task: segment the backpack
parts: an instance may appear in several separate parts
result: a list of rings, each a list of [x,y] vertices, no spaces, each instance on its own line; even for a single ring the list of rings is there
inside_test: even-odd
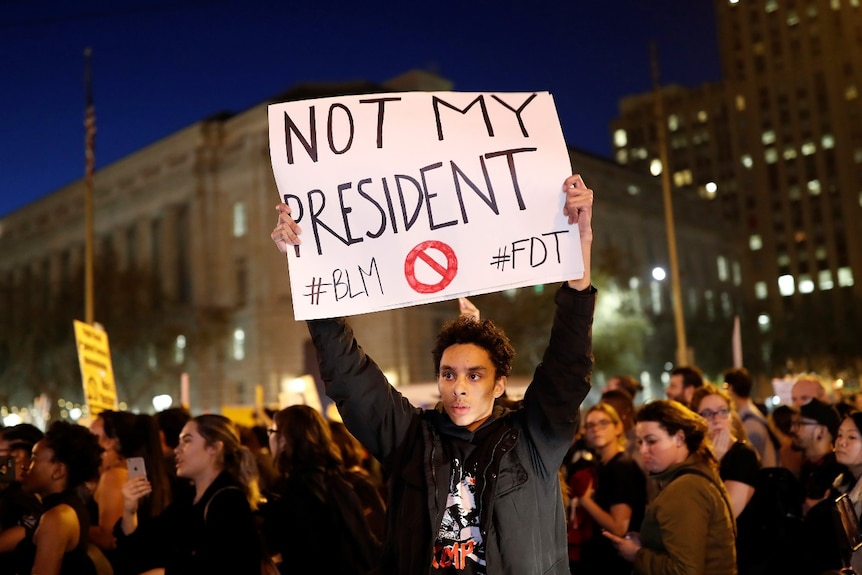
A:
[[[738,518],[737,555],[740,575],[759,573],[792,573],[798,568],[802,550],[805,546],[802,535],[804,490],[800,482],[788,469],[780,467],[767,467],[759,470],[753,496]]]

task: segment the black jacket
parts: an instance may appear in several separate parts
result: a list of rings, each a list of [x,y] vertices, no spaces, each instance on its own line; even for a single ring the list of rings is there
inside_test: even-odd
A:
[[[478,458],[477,501],[481,502],[480,529],[485,543],[488,575],[530,573],[569,574],[564,513],[558,470],[577,429],[579,407],[590,390],[589,377],[592,367],[591,330],[595,299],[594,287],[579,293],[564,284],[556,295],[557,308],[548,347],[519,408],[512,410],[497,407],[492,417],[473,433],[455,426],[442,411],[417,409],[388,382],[379,367],[361,350],[347,322],[337,319],[308,321],[308,325],[317,353],[328,397],[334,400],[346,426],[384,466],[390,488],[387,510],[387,534],[384,546],[384,573],[412,575],[430,572],[434,543],[446,503],[451,468],[450,445],[457,441],[473,444]]]

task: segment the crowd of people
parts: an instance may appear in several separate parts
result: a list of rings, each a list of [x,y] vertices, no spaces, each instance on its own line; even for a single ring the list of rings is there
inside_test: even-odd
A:
[[[598,403],[585,409],[593,364],[591,329],[597,293],[590,280],[593,193],[576,174],[563,181],[563,216],[578,232],[585,273],[560,285],[548,345],[524,397],[514,401],[505,394],[514,351],[505,333],[465,298],[459,298],[460,314],[442,327],[431,351],[441,401],[429,410],[412,406],[363,350],[346,319],[334,318],[307,322],[326,391],[344,421],[329,421],[311,406],[297,405],[258,414],[257,426],[242,426],[222,415],[171,408],[153,415],[103,411],[88,426],[57,421],[43,431],[26,423],[0,430],[0,574],[94,575],[293,574],[328,572],[341,574],[575,575],[582,574],[706,575],[831,574],[862,567],[857,521],[862,507],[862,405],[830,399],[820,379],[806,375],[793,384],[792,404],[768,410],[751,399],[753,383],[745,369],[727,370],[720,381],[708,382],[696,366],[679,366],[671,372],[666,398],[636,404],[642,386],[629,375],[610,378]],[[300,243],[301,229],[281,203],[272,239],[283,254]]]

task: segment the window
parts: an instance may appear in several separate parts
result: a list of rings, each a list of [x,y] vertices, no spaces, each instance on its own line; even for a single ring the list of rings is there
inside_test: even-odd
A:
[[[758,300],[762,300],[768,298],[768,291],[766,282],[762,281],[756,282],[754,287],[755,289],[755,296]]]
[[[809,274],[800,274],[798,284],[798,289],[800,293],[804,294],[813,293],[815,286],[814,282]]]
[[[768,332],[770,329],[771,319],[769,315],[764,313],[758,316],[758,325],[761,332],[764,333]]]
[[[752,234],[749,239],[749,249],[752,251],[759,251],[763,246],[762,237],[758,234]]]
[[[783,275],[778,278],[779,293],[783,296],[792,296],[795,292],[795,281],[792,275],[786,274],[788,275]]]
[[[753,160],[751,155],[750,154],[746,154],[741,157],[741,162],[744,167],[748,169],[752,168],[753,164]]]
[[[834,286],[831,270],[827,269],[818,271],[818,286],[821,291],[831,290]]]
[[[186,346],[186,339],[184,335],[180,334],[177,337],[175,341],[174,352],[174,359],[176,364],[182,364],[184,361],[184,354]]]
[[[237,238],[245,236],[247,232],[247,212],[245,202],[239,201],[233,205],[233,236]]]
[[[625,147],[627,144],[627,132],[623,129],[618,129],[614,131],[613,139],[614,137],[614,145],[619,148]]]
[[[728,271],[728,267],[727,260],[724,256],[720,255],[717,258],[717,269],[718,279],[721,281],[727,281],[729,276]]]
[[[245,333],[243,329],[238,328],[233,331],[233,337],[232,354],[234,359],[239,361],[245,359]]]
[[[838,285],[841,287],[852,287],[854,284],[854,280],[852,270],[850,267],[842,267],[837,270]]]
[[[658,281],[652,281],[650,284],[650,292],[652,309],[655,314],[660,314],[662,311],[662,301],[661,286]]]

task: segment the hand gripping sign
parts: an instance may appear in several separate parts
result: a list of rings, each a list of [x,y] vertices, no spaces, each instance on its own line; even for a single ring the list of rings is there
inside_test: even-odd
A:
[[[293,216],[302,229],[300,250],[288,254],[294,313],[297,320],[353,315],[581,277],[584,271],[577,228],[561,214],[565,197],[561,185],[572,169],[552,97],[548,92],[522,93],[407,92],[333,97],[269,105],[268,111],[271,160],[280,199],[291,207]]]

